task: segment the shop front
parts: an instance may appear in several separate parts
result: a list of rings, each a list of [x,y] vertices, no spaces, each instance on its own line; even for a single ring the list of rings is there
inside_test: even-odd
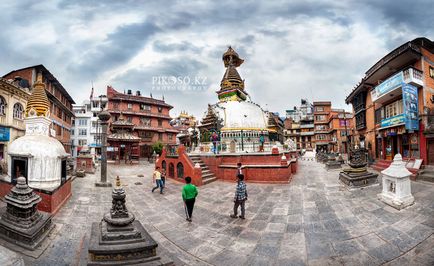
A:
[[[405,125],[400,125],[384,129],[379,129],[377,136],[377,146],[376,144],[378,158],[385,160],[392,161],[395,155],[399,153],[403,156],[404,159],[409,159],[420,158],[419,136],[418,133],[410,130],[406,130]]]

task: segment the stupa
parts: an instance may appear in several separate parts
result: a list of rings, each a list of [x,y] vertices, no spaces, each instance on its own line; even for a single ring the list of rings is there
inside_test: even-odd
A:
[[[32,250],[36,249],[41,243],[54,226],[51,220],[51,216],[47,213],[37,211],[37,204],[41,201],[41,197],[33,192],[33,191],[26,183],[26,179],[20,176],[17,180],[17,184],[5,197],[5,201],[7,206],[0,210],[0,236],[10,242],[19,246]]]
[[[339,180],[349,189],[355,189],[374,185],[378,185],[378,179],[377,181],[378,174],[371,173],[367,169],[367,165],[366,154],[367,150],[363,148],[356,147],[356,149],[350,151],[350,159],[348,163],[349,168],[344,168],[342,172],[340,172],[339,176]]]
[[[109,212],[104,215],[100,223],[93,223],[92,225],[90,241],[88,249],[88,265],[172,265],[171,261],[166,258],[158,257],[156,249],[158,245],[152,237],[147,232],[143,226],[126,207],[126,194],[124,189],[121,185],[119,175],[116,180],[116,185],[112,192],[112,207]]]
[[[19,176],[25,177],[27,183],[31,188],[38,189],[38,193],[45,193],[48,197],[42,197],[50,202],[43,202],[41,206],[48,206],[46,210],[50,212],[54,211],[71,195],[70,184],[67,177],[67,159],[70,155],[65,150],[62,144],[55,138],[50,136],[50,126],[52,122],[49,117],[50,113],[50,104],[45,91],[45,85],[42,81],[42,75],[38,74],[33,90],[26,107],[26,116],[24,120],[26,128],[25,135],[15,140],[10,144],[8,152],[8,165],[9,165],[7,181],[13,184],[15,184]],[[55,206],[51,206],[51,197],[57,192],[62,194],[56,196]],[[68,182],[68,187],[59,192],[59,188]]]
[[[241,78],[236,68],[240,66],[244,61],[239,56],[232,47],[229,47],[222,57],[226,70],[220,84],[220,89],[217,93],[219,102],[213,105],[209,105],[200,127],[204,141],[209,141],[209,131],[220,131],[220,142],[222,150],[230,152],[237,152],[246,151],[253,152],[259,150],[259,139],[262,134],[264,137],[264,141],[268,143],[268,128],[267,124],[268,118],[266,112],[257,104],[251,101],[249,96],[245,89],[245,83]]]

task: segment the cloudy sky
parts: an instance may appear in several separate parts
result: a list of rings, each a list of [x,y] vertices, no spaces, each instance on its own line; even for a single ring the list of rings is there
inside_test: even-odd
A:
[[[208,103],[216,103],[216,95],[224,70],[221,56],[229,44],[246,60],[239,70],[253,101],[261,104],[263,108],[283,114],[285,110],[299,104],[301,97],[313,100],[331,100],[335,107],[351,109],[344,102],[345,97],[362,77],[366,70],[392,49],[407,41],[420,36],[434,39],[434,1],[372,0],[337,1],[333,0],[318,1],[306,0],[279,1],[172,1],[56,0],[0,1],[0,19],[0,73],[4,75],[11,70],[42,63],[58,78],[78,104],[88,98],[92,80],[95,88],[95,94],[105,94],[107,84],[121,91],[130,89],[159,99],[164,95],[167,102],[175,106],[171,114],[176,115],[183,109],[201,117]],[[169,77],[180,77],[176,84],[165,86],[163,82]]]

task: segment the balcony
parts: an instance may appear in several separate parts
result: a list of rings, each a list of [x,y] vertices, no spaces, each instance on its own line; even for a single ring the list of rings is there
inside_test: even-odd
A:
[[[418,87],[423,86],[423,72],[420,71],[411,67],[396,73],[392,76],[385,80],[374,88],[371,92],[371,97],[373,102],[380,103],[385,103],[390,101],[397,97],[397,96],[402,95],[402,91],[406,84]]]
[[[314,124],[303,124],[305,125],[300,125],[300,129],[313,128],[314,128]]]
[[[311,131],[307,132],[300,132],[300,136],[312,136],[316,133],[314,131]]]
[[[415,86],[422,86],[424,85],[423,80],[423,72],[414,68],[409,68],[403,71],[403,76],[404,82]]]

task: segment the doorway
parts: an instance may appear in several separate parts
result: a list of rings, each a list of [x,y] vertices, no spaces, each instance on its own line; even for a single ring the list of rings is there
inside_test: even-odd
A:
[[[26,178],[26,184],[27,182],[27,172],[28,158],[24,157],[11,157],[12,161],[11,170],[12,170],[11,177],[11,181],[12,185],[16,185],[17,181],[17,178],[22,176]]]
[[[393,160],[394,156],[398,153],[398,145],[397,136],[388,136],[386,139],[385,144],[386,156],[386,160]]]
[[[434,139],[427,139],[427,149],[428,157],[427,155],[428,164],[430,165],[434,165]]]

